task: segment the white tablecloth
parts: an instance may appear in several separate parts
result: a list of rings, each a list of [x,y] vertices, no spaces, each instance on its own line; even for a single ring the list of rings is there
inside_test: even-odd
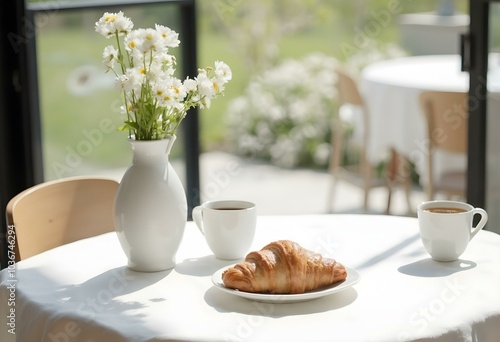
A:
[[[436,91],[465,92],[469,87],[469,73],[461,71],[461,60],[459,55],[439,55],[435,56],[417,56],[400,58],[383,61],[368,66],[363,70],[360,87],[370,114],[370,125],[367,155],[372,162],[376,162],[383,158],[389,149],[393,148],[413,162],[421,176],[425,176],[425,170],[428,140],[425,119],[420,106],[419,97],[422,92],[427,90]],[[436,173],[452,170],[466,170],[466,155],[441,153],[436,153]]]
[[[215,259],[210,252],[202,236],[192,222],[188,222],[175,269],[156,273],[137,273],[125,268],[126,260],[114,232],[63,246],[18,263],[15,270],[4,270],[0,273],[1,329],[0,341],[7,341],[17,336],[18,341],[323,341],[412,341],[426,337],[426,341],[498,341],[500,334],[500,236],[483,230],[474,239],[460,261],[448,263],[433,262],[426,254],[419,239],[417,219],[385,216],[326,215],[322,216],[263,216],[258,218],[258,226],[253,249],[259,249],[266,243],[280,239],[291,239],[310,249],[334,258],[359,272],[361,279],[359,283],[341,292],[307,302],[291,304],[264,304],[226,294],[212,285],[211,276],[216,270],[231,263]],[[15,335],[6,331],[8,321],[14,323]],[[7,317],[11,309],[15,309],[13,319]]]

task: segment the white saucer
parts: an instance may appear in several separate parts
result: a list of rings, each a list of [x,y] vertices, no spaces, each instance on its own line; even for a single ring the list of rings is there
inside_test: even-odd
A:
[[[275,294],[253,293],[245,292],[228,288],[224,286],[222,279],[222,274],[227,268],[235,266],[233,265],[221,268],[212,275],[212,281],[215,286],[224,292],[251,300],[260,302],[271,303],[291,303],[307,301],[329,295],[346,289],[359,282],[360,276],[358,272],[352,268],[346,267],[347,275],[346,280],[315,290],[300,294]]]

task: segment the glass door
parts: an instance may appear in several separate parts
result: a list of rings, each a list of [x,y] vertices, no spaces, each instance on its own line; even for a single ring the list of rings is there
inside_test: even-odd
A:
[[[488,46],[488,60],[487,73],[488,79],[487,114],[486,167],[486,207],[490,218],[489,229],[500,233],[500,136],[498,133],[500,129],[500,2],[493,2],[489,4],[489,22],[488,29],[489,33]]]
[[[500,21],[500,2],[492,0],[470,0],[470,32],[464,46],[464,64],[470,73],[469,108],[469,146],[468,169],[468,200],[472,205],[484,207],[489,212],[489,221],[486,229],[500,233],[500,137],[498,133],[500,129]]]

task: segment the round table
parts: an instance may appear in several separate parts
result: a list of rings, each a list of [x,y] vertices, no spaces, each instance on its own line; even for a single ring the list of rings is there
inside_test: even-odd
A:
[[[362,72],[360,88],[363,95],[370,118],[369,133],[369,139],[367,150],[367,157],[374,163],[380,160],[390,149],[394,149],[414,163],[424,182],[426,160],[428,140],[425,119],[421,109],[419,97],[423,91],[434,91],[467,92],[469,87],[469,73],[461,71],[461,58],[457,55],[432,55],[430,56],[414,56],[387,60],[369,65]],[[440,152],[436,155],[436,174],[444,171],[465,170],[467,161],[465,155]]]
[[[280,239],[294,240],[304,247],[335,259],[358,272],[361,280],[339,292],[304,302],[274,304],[249,300],[224,292],[212,284],[211,277],[216,271],[235,262],[215,259],[194,222],[188,222],[175,269],[169,271],[152,273],[138,273],[126,269],[126,260],[115,233],[105,234],[59,247],[19,262],[15,269],[4,269],[0,274],[0,340],[4,342],[15,340],[22,341],[339,341],[418,341],[459,342],[463,341],[494,342],[500,334],[500,236],[487,231],[479,232],[458,262],[436,263],[426,253],[420,241],[417,218],[368,215],[315,215],[311,216],[259,216],[252,249],[259,249],[269,242]]]

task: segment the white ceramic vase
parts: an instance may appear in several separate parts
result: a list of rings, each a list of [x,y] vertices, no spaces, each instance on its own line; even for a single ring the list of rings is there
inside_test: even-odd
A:
[[[142,141],[129,140],[133,151],[133,160],[122,179],[115,198],[115,228],[122,247],[128,259],[128,267],[134,271],[149,272],[161,271],[173,268],[176,262],[175,257],[182,239],[187,219],[187,201],[183,186],[177,174],[169,162],[168,156],[176,137],[164,140]]]

